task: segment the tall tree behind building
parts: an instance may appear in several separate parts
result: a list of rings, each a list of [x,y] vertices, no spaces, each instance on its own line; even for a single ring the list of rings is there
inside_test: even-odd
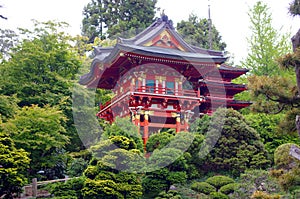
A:
[[[177,23],[177,30],[188,43],[195,46],[203,48],[208,49],[210,48],[209,39],[209,20],[205,18],[203,19],[197,18],[199,17],[194,14],[190,14],[189,17],[188,21],[186,21],[182,20],[181,22]],[[213,24],[212,24],[211,28],[212,44],[212,49],[215,50],[219,50],[223,51],[227,47],[226,43],[222,41],[222,37],[219,32]]]
[[[84,17],[82,21],[82,35],[89,37],[89,43],[92,43],[96,37],[101,37],[99,38],[104,39],[107,37],[112,37],[118,34],[133,31],[136,35],[137,29],[143,29],[150,25],[153,21],[155,13],[155,6],[158,0],[116,0],[112,1],[108,0],[93,0],[85,6],[83,12]]]

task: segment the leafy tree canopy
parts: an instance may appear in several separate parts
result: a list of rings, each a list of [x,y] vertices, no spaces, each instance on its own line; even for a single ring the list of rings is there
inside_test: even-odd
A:
[[[85,6],[83,12],[84,18],[82,21],[82,35],[89,37],[89,43],[93,43],[95,38],[99,37],[102,39],[106,38],[106,36],[111,37],[119,35],[126,36],[130,36],[123,33],[130,31],[128,30],[133,29],[135,34],[138,29],[143,29],[150,25],[153,21],[155,13],[155,6],[158,0],[117,0],[113,1],[105,0],[93,0]]]
[[[49,170],[47,178],[53,178],[57,175],[61,175],[61,173],[52,173],[57,166],[61,165],[62,151],[69,141],[69,139],[62,124],[66,118],[58,108],[46,106],[43,108],[34,105],[30,107],[23,107],[22,109],[18,110],[14,118],[10,119],[2,125],[4,132],[8,133],[15,143],[18,149],[23,149],[30,154],[31,163],[30,164],[30,175],[36,175],[38,171],[42,170],[46,172]]]
[[[203,48],[208,49],[210,48],[209,39],[209,20],[204,18],[205,19],[200,19],[199,17],[194,14],[190,14],[188,21],[183,21],[183,20],[177,24],[177,29],[179,33],[183,36],[184,40],[191,44],[192,45]],[[212,40],[212,49],[215,50],[219,50],[224,51],[226,47],[226,43],[222,42],[222,37],[214,25],[212,24],[211,28]]]

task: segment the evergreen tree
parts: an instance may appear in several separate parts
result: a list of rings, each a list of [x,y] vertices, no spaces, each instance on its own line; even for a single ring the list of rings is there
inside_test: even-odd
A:
[[[155,13],[155,6],[158,0],[116,0],[112,1],[108,0],[93,0],[85,6],[83,12],[84,18],[82,21],[82,35],[89,37],[89,43],[93,43],[95,38],[99,37],[102,39],[106,38],[106,36],[110,37],[117,36],[133,36],[131,35],[124,35],[124,32],[133,31],[135,35],[139,29],[143,29],[150,25],[153,21]]]
[[[195,46],[203,48],[208,49],[210,48],[209,39],[209,20],[204,18],[205,19],[200,19],[194,14],[190,14],[188,21],[183,21],[183,20],[177,24],[177,30],[188,43]],[[226,47],[226,43],[223,42],[220,34],[214,25],[212,24],[211,28],[212,40],[212,48],[213,50],[217,50],[224,51]]]

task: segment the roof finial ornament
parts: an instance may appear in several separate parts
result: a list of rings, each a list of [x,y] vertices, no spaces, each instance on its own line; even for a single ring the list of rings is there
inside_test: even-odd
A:
[[[168,21],[168,17],[165,13],[163,8],[161,15],[161,17],[162,21],[168,22],[166,21]]]

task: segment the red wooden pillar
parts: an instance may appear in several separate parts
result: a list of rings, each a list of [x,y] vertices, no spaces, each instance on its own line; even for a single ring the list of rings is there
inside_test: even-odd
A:
[[[149,115],[148,111],[145,111],[144,120],[144,132],[143,137],[144,149],[146,146],[146,144],[148,140],[149,136]]]
[[[138,134],[140,134],[140,114],[138,111],[135,116],[135,125],[137,126],[138,130]]]
[[[184,124],[184,131],[187,132],[189,127],[188,118],[188,117],[185,113]]]
[[[176,133],[180,132],[180,128],[181,124],[180,119],[180,113],[177,113],[176,116]]]

